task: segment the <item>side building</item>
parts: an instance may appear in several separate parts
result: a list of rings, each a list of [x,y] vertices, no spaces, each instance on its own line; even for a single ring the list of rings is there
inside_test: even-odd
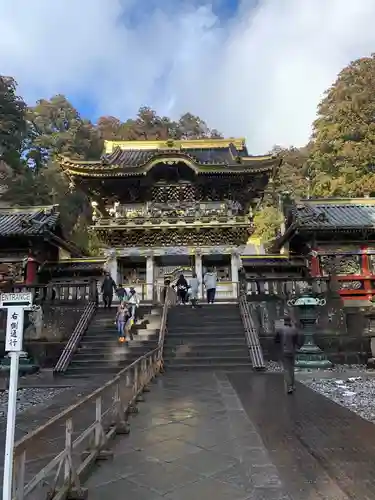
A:
[[[364,198],[360,199],[315,199],[303,200],[286,211],[286,231],[276,242],[273,250],[286,249],[290,255],[305,255],[308,261],[310,274],[314,277],[335,277],[339,293],[344,300],[351,301],[350,305],[364,305],[375,296],[375,198]]]
[[[40,272],[47,262],[54,263],[70,261],[71,258],[79,260],[82,256],[82,251],[74,244],[65,238],[62,230],[59,209],[58,205],[48,206],[22,207],[18,208],[10,207],[0,207],[0,285],[4,286],[23,283],[30,285],[40,282]],[[51,276],[47,275],[46,282],[50,280]]]
[[[249,156],[244,139],[211,139],[205,140],[105,142],[105,149],[101,158],[94,161],[81,161],[65,157],[60,158],[61,167],[72,183],[86,192],[92,201],[94,219],[92,229],[103,244],[103,254],[109,261],[108,267],[115,282],[135,285],[144,298],[151,300],[156,298],[166,277],[173,280],[182,272],[188,276],[195,270],[200,280],[206,268],[215,267],[219,277],[218,298],[228,298],[237,296],[239,259],[252,232],[252,215],[262,198],[264,190],[280,163],[280,158],[274,155],[260,156]]]

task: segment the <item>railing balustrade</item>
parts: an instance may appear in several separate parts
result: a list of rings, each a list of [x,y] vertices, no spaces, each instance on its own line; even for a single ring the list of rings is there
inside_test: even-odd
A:
[[[69,365],[73,356],[77,349],[82,338],[82,337],[95,313],[97,306],[95,302],[89,302],[86,307],[82,315],[70,337],[68,342],[65,347],[53,371],[54,374],[61,374],[65,372]]]
[[[16,292],[14,293],[29,291],[33,293],[34,301],[47,302],[96,302],[98,294],[97,291],[97,284],[96,280],[92,280],[89,282],[55,282],[47,284],[34,284],[30,285],[20,284],[14,284],[11,291]]]
[[[271,278],[247,278],[246,283],[242,282],[241,286],[246,292],[247,296],[262,296],[266,295],[270,296],[274,296],[282,298],[288,297],[302,293],[307,288],[305,287],[310,286],[315,294],[326,294],[329,290],[329,280],[327,277],[317,278],[299,278],[273,277]]]
[[[239,300],[240,313],[243,324],[245,330],[246,338],[250,356],[252,363],[253,368],[258,369],[256,370],[264,369],[265,365],[262,348],[260,343],[257,326],[252,317],[247,299],[245,294],[241,293]]]
[[[163,307],[159,336],[158,347],[140,358],[119,372],[113,379],[96,390],[78,403],[73,405],[51,419],[45,424],[25,436],[14,445],[13,500],[37,499],[42,500],[63,500],[69,496],[80,499],[84,492],[81,479],[94,462],[109,456],[108,442],[118,434],[127,434],[129,430],[128,414],[136,411],[136,403],[154,377],[162,371],[163,363],[163,351],[168,309],[174,300],[174,289],[168,289]],[[35,452],[40,456],[56,454],[47,464],[35,466]],[[56,446],[64,433],[65,439],[57,451]],[[86,425],[82,430],[81,418]],[[92,414],[91,423],[86,424]],[[53,447],[53,451],[47,447]]]

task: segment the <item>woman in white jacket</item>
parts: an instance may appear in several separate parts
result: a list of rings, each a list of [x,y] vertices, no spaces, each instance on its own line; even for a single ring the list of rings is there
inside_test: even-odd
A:
[[[127,300],[128,305],[131,315],[130,320],[131,324],[133,324],[136,318],[136,311],[140,304],[140,300],[138,295],[135,289],[130,287],[129,296]]]

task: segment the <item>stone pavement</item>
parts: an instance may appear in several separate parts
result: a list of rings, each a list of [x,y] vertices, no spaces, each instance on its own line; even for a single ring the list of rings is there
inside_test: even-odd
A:
[[[195,498],[199,500],[211,499],[220,500],[287,500],[280,478],[255,427],[248,418],[233,388],[225,375],[220,373],[177,373],[161,377],[146,395],[146,402],[139,404],[140,413],[131,418],[131,432],[129,436],[115,441],[113,449],[115,458],[98,464],[95,471],[87,482],[90,500],[98,500],[106,497],[116,500],[127,498],[134,500],[185,500]],[[239,375],[248,378],[249,373]]]
[[[284,484],[293,500],[311,499],[318,500],[375,500],[375,425],[363,419],[348,409],[341,406],[303,385],[298,383],[296,393],[292,396],[285,396],[283,392],[283,381],[281,375],[273,375],[244,377],[231,373],[228,377],[239,397],[249,417],[255,425]]]
[[[375,426],[303,385],[299,383],[295,395],[287,396],[283,390],[283,381],[281,374],[217,373],[175,373],[162,376],[146,395],[146,402],[139,404],[140,414],[131,417],[131,434],[114,442],[114,458],[100,463],[87,482],[90,500],[99,500],[107,496],[113,500],[128,498],[135,500],[204,500],[208,499],[225,500],[375,500]]]

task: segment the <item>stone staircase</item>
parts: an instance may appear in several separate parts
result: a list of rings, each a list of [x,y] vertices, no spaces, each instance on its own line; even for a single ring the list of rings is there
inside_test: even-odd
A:
[[[90,377],[101,374],[114,374],[148,352],[157,347],[159,336],[159,332],[162,310],[142,305],[139,309],[139,318],[132,328],[134,340],[124,344],[119,344],[117,330],[114,321],[116,308],[109,309],[99,308],[90,324],[81,341],[79,347],[65,373],[66,377]]]
[[[175,306],[169,310],[167,322],[167,330],[164,347],[164,361],[166,369],[193,370],[213,369],[217,370],[232,371],[236,370],[240,371],[252,369],[243,325],[240,316],[238,304],[234,303],[228,304],[219,303],[212,305],[203,305],[195,310],[187,306]]]

